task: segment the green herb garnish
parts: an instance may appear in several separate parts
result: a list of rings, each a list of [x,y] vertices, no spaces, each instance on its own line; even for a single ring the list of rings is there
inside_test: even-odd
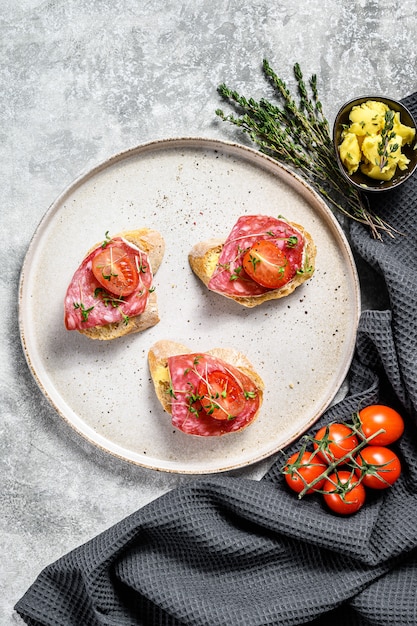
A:
[[[109,231],[106,231],[105,234],[105,238],[101,246],[104,249],[111,240],[111,238],[109,236]]]
[[[378,144],[378,154],[380,157],[379,163],[375,163],[379,166],[380,172],[388,163],[388,159],[391,153],[397,151],[399,146],[398,143],[396,143],[389,145],[396,135],[393,130],[394,124],[394,111],[390,110],[385,112],[384,126],[381,132],[381,140]]]
[[[88,321],[88,319],[90,312],[94,309],[94,305],[86,309],[84,304],[82,303],[74,302],[73,305],[74,305],[74,309],[79,310],[80,310],[82,318],[83,323],[84,322]]]

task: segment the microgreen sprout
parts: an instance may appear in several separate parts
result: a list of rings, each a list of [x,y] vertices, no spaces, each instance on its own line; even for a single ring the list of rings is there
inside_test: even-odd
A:
[[[85,308],[85,305],[82,303],[74,302],[73,305],[74,305],[74,309],[79,310],[80,310],[82,319],[83,322],[89,321],[88,320],[90,312],[94,309],[94,306],[88,307],[90,308]]]
[[[288,238],[286,243],[288,247],[294,247],[297,245],[298,241],[298,237],[294,235]]]
[[[105,238],[101,246],[104,249],[111,240],[111,238],[109,236],[109,231],[106,231],[105,234]]]
[[[96,298],[100,297],[105,307],[110,306],[114,308],[118,308],[122,317],[123,322],[126,326],[131,318],[123,312],[120,305],[125,303],[124,297],[117,298],[111,295],[107,292],[101,287],[97,287],[94,291],[94,297]]]

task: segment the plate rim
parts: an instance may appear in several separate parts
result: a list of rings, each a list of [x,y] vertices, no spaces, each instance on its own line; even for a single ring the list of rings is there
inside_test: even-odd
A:
[[[18,295],[18,323],[21,346],[29,369],[40,391],[61,419],[76,433],[91,445],[104,453],[125,462],[148,469],[169,473],[198,475],[228,472],[248,467],[272,457],[281,449],[291,444],[315,423],[323,412],[330,406],[345,380],[351,365],[356,343],[356,337],[361,311],[361,300],[360,283],[354,256],[346,235],[332,211],[325,201],[304,178],[282,163],[254,148],[237,142],[208,137],[187,136],[163,138],[143,142],[112,154],[91,167],[85,169],[67,185],[63,189],[46,209],[32,235],[25,253],[19,276]],[[242,157],[246,155],[252,161],[264,162],[272,174],[280,177],[308,201],[314,198],[339,238],[338,244],[343,243],[344,256],[350,260],[349,266],[353,289],[353,302],[355,317],[352,321],[352,337],[347,350],[348,356],[340,373],[339,385],[328,400],[323,410],[289,438],[284,446],[279,447],[275,452],[261,453],[250,460],[220,468],[202,469],[180,469],[167,460],[163,466],[154,464],[148,459],[140,459],[127,456],[116,450],[124,450],[123,446],[115,443],[112,450],[103,442],[112,442],[83,421],[85,429],[78,428],[59,407],[43,383],[31,357],[25,336],[23,305],[26,285],[26,271],[36,247],[37,240],[41,235],[44,225],[55,213],[68,196],[85,182],[101,172],[117,163],[147,152],[176,148],[221,151]],[[95,437],[89,436],[86,431],[95,433]]]

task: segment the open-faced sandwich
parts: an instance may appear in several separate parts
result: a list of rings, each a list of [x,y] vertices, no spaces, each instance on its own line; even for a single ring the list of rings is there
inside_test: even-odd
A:
[[[182,344],[167,340],[162,340],[155,343],[151,348],[148,355],[148,363],[156,394],[164,410],[171,415],[172,425],[187,434],[201,436],[219,436],[239,431],[250,425],[257,417],[262,403],[264,383],[246,356],[238,351],[227,348],[212,349],[205,352],[194,352]]]
[[[194,272],[210,290],[232,299],[247,307],[254,307],[268,300],[281,298],[288,295],[312,276],[315,268],[316,248],[311,235],[300,225],[288,221],[282,218],[260,215],[248,215],[239,217],[226,240],[212,239],[196,244],[189,254],[189,263]]]
[[[111,238],[106,234],[104,241],[94,246],[87,254],[76,271],[67,289],[64,305],[64,315],[65,325],[68,330],[77,330],[91,339],[110,340],[132,333],[142,331],[160,322],[153,284],[153,273],[157,271],[162,261],[165,248],[164,240],[158,231],[146,228],[123,232]]]

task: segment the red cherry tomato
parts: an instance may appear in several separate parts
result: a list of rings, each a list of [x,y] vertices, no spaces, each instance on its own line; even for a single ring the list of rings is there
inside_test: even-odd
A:
[[[104,248],[93,258],[92,265],[92,271],[96,279],[105,290],[120,297],[129,295],[137,289],[139,282],[139,274],[136,263],[136,257],[134,251],[127,246],[110,244]]]
[[[250,278],[260,285],[270,289],[278,289],[287,283],[293,277],[293,271],[291,265],[283,252],[270,240],[262,240],[257,242],[248,250],[245,253],[242,260],[243,268]]]
[[[383,428],[384,431],[370,440],[369,445],[385,446],[394,442],[400,438],[404,431],[404,423],[403,419],[399,413],[390,407],[383,405],[369,405],[358,412],[362,430],[367,439]]]
[[[328,466],[324,463],[315,455],[311,452],[306,451],[302,453],[297,452],[290,456],[283,470],[284,476],[288,486],[294,491],[299,493],[316,479],[318,479]],[[304,493],[309,494],[313,492],[322,488],[326,477],[324,477]]]
[[[347,454],[353,451],[358,445],[358,438],[348,426],[340,423],[333,423],[329,425],[322,427],[316,434],[313,442],[313,446],[323,461],[330,463],[340,460]]]
[[[357,470],[357,475],[363,475],[362,482],[366,486],[375,489],[384,489],[390,487],[399,477],[401,473],[401,464],[399,458],[391,449],[381,446],[366,446],[360,451],[355,460],[362,468]]]
[[[348,515],[356,512],[365,504],[366,494],[365,489],[362,483],[358,483],[357,478],[349,471],[337,471],[330,476],[325,482],[323,486],[324,493],[323,497],[326,504],[332,511],[341,515]]]
[[[198,388],[198,393],[203,410],[209,415],[215,419],[220,420],[232,419],[241,413],[246,403],[246,399],[244,391],[233,376],[226,372],[216,370],[209,373],[205,378],[201,379]]]

